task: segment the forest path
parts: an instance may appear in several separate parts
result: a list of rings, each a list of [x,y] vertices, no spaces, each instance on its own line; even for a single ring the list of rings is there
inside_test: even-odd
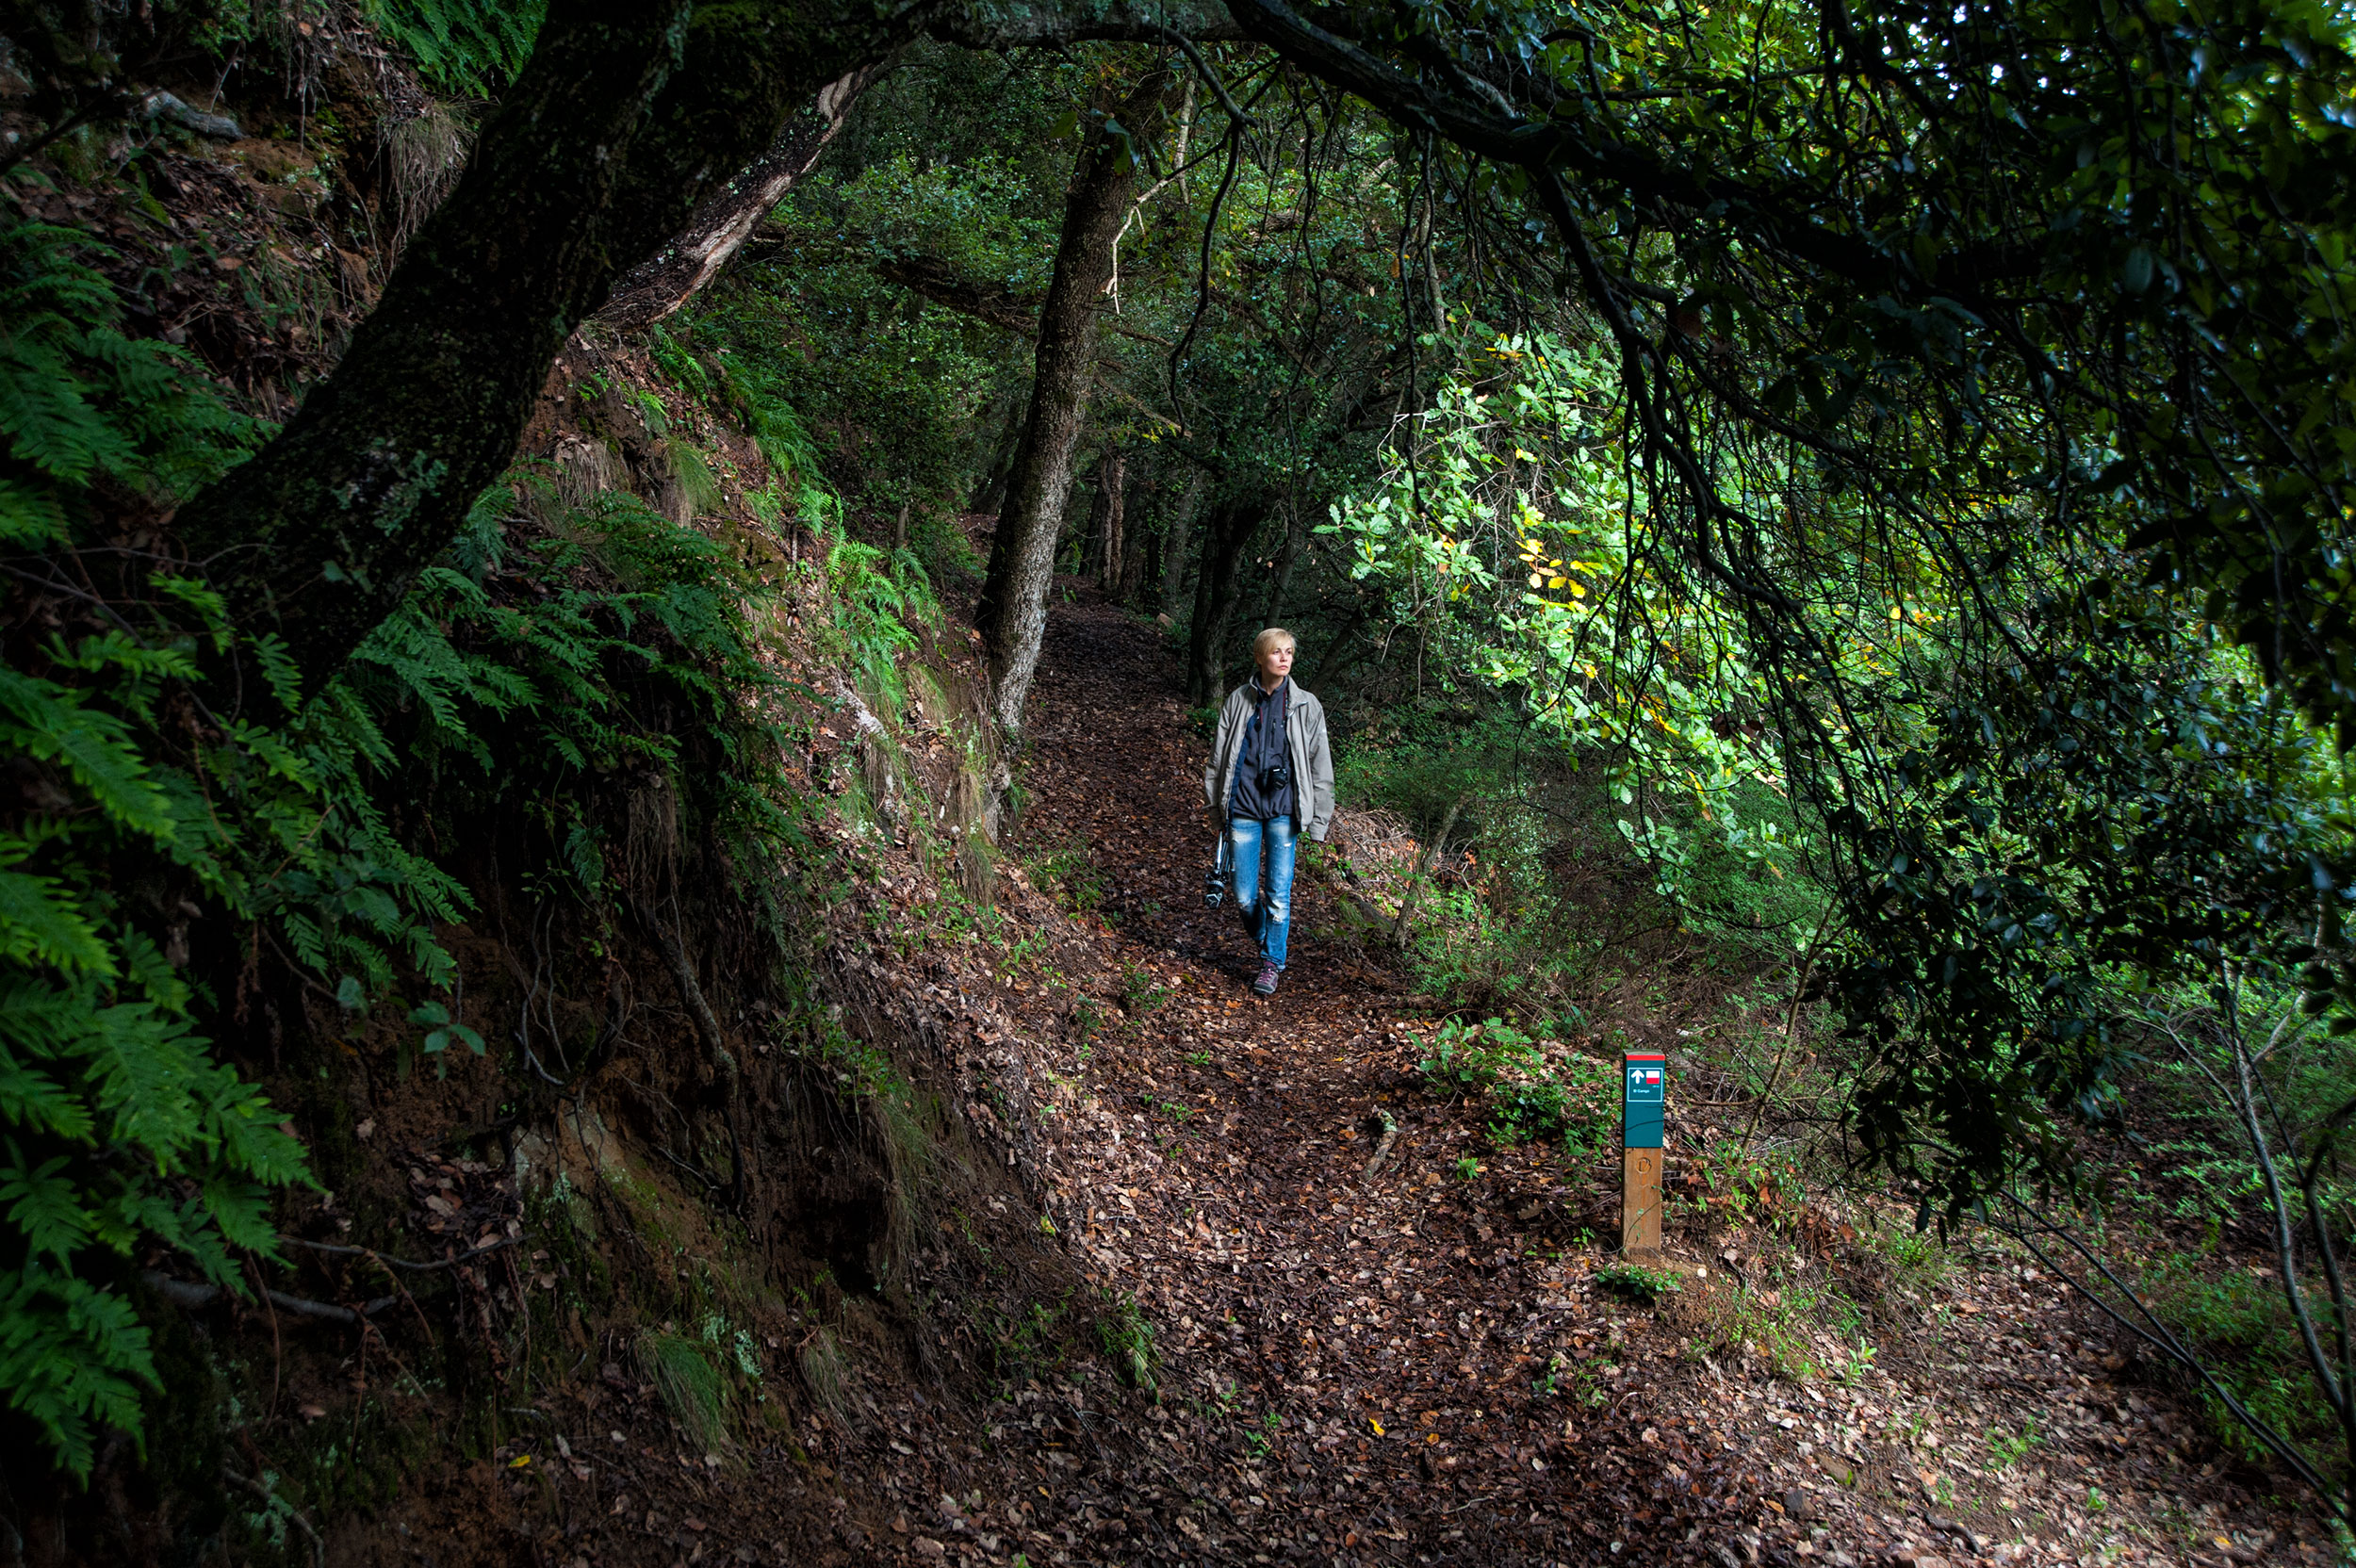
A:
[[[1055,1148],[1053,1210],[1104,1301],[1132,1301],[1153,1331],[1160,1396],[1135,1430],[1111,1430],[1076,1412],[998,1429],[1039,1477],[1093,1486],[1029,1545],[1030,1561],[1716,1564],[2215,1563],[2322,1560],[2316,1526],[2202,1442],[2185,1407],[2054,1280],[1994,1258],[1901,1278],[1840,1217],[1874,1223],[1855,1201],[1772,1232],[1679,1219],[1670,1240],[1685,1289],[1646,1310],[1594,1282],[1617,1210],[1617,1153],[1490,1146],[1476,1110],[1428,1098],[1415,1069],[1430,1029],[1400,979],[1333,939],[1330,893],[1305,867],[1295,890],[1291,964],[1272,1002],[1248,994],[1257,956],[1231,907],[1206,911],[1200,893],[1212,845],[1198,782],[1207,743],[1192,731],[1170,651],[1151,625],[1086,600],[1052,612],[1018,853],[1036,866],[1091,864],[1103,897],[1084,949],[1099,972],[1040,977],[1015,1004],[1035,1019],[1060,1010],[1072,1076],[1041,1135]],[[1399,1130],[1382,1167],[1366,1170],[1385,1112]],[[1673,1140],[1706,1145],[1720,1130],[1691,1124]],[[1822,1370],[1785,1377],[1767,1364],[1795,1360]]]
[[[1674,1348],[1636,1345],[1647,1316],[1596,1298],[1547,1243],[1545,1227],[1596,1194],[1553,1177],[1545,1192],[1452,1175],[1475,1131],[1424,1098],[1412,1072],[1422,1042],[1403,1024],[1401,982],[1318,934],[1333,923],[1329,894],[1304,864],[1295,890],[1291,961],[1277,996],[1261,1004],[1247,991],[1257,956],[1231,906],[1205,910],[1200,890],[1214,845],[1200,800],[1204,742],[1191,731],[1170,656],[1153,629],[1115,608],[1059,605],[1048,629],[1022,848],[1034,858],[1084,844],[1102,882],[1109,978],[1137,1001],[1089,1044],[1083,1075],[1098,1113],[1059,1135],[1084,1231],[1072,1238],[1106,1289],[1136,1299],[1157,1331],[1165,1406],[1183,1400],[1242,1438],[1211,1495],[1232,1525],[1195,1540],[1214,1560],[1536,1563],[1605,1558],[1649,1562],[1688,1556],[1702,1500],[1728,1484],[1685,1432],[1687,1367],[1614,1381],[1560,1374],[1546,1392],[1546,1364],[1559,1344],[1576,1365],[1624,1341],[1631,1366]],[[1386,1112],[1399,1130],[1380,1168],[1366,1171]],[[1565,1397],[1576,1381],[1609,1408]]]

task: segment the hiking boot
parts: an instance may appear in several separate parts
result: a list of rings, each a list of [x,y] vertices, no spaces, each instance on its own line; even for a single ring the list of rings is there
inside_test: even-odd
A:
[[[1252,988],[1254,993],[1261,997],[1270,997],[1276,992],[1280,972],[1273,960],[1265,959]]]

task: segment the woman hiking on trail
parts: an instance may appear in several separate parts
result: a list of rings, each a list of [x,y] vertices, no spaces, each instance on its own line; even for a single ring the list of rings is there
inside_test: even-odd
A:
[[[1289,681],[1297,645],[1292,633],[1279,627],[1262,630],[1252,645],[1258,676],[1228,694],[1204,774],[1205,801],[1216,829],[1227,833],[1235,907],[1260,946],[1263,960],[1252,989],[1261,997],[1272,996],[1284,967],[1297,836],[1322,843],[1333,813],[1333,776],[1323,708],[1317,698]]]

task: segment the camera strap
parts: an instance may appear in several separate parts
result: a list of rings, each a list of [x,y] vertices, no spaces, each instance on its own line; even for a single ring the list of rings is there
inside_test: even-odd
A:
[[[1288,714],[1290,681],[1288,676],[1275,692],[1264,694],[1256,716],[1249,755],[1244,760],[1259,775],[1280,759],[1289,765]]]

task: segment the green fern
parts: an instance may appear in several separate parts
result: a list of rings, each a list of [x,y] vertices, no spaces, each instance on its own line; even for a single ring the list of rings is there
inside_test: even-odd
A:
[[[492,96],[522,70],[546,11],[546,0],[519,0],[512,5],[499,0],[366,0],[365,10],[371,24],[413,56],[425,77],[445,91],[481,98]]]
[[[270,1192],[307,1179],[302,1150],[257,1090],[212,1058],[192,1020],[189,991],[110,888],[108,868],[129,852],[179,874],[235,915],[255,916],[256,823],[297,814],[314,781],[280,737],[259,747],[233,735],[204,757],[165,762],[153,750],[151,726],[164,690],[191,675],[193,643],[165,621],[145,636],[124,627],[74,640],[58,634],[0,664],[0,747],[25,760],[48,803],[0,822],[0,1395],[41,1432],[61,1467],[86,1475],[100,1429],[136,1429],[140,1386],[154,1381],[146,1333],[93,1257],[161,1245],[230,1289],[242,1288],[227,1259],[233,1246],[272,1254]],[[71,549],[101,489],[167,504],[243,456],[264,431],[228,410],[178,350],[122,335],[113,292],[75,251],[83,237],[0,213],[0,532],[17,552]],[[172,612],[204,608],[203,596],[166,582]]]
[[[0,745],[28,768],[27,805],[0,811],[0,1397],[41,1432],[54,1463],[86,1478],[105,1429],[139,1433],[141,1392],[155,1381],[147,1331],[114,1285],[133,1256],[159,1251],[234,1293],[245,1289],[234,1250],[276,1258],[272,1206],[282,1189],[310,1182],[303,1151],[261,1091],[214,1057],[192,995],[112,869],[128,863],[179,885],[215,919],[261,931],[352,1009],[405,988],[448,988],[456,971],[434,932],[470,912],[466,890],[389,820],[386,801],[464,813],[525,809],[542,823],[548,865],[594,907],[611,893],[592,808],[597,776],[648,767],[677,776],[684,745],[715,746],[729,764],[764,740],[743,697],[770,680],[748,627],[757,590],[712,543],[622,493],[601,495],[556,537],[513,547],[505,521],[548,476],[527,466],[484,494],[450,553],[307,705],[283,648],[238,633],[218,595],[196,580],[155,578],[145,622],[12,645],[0,664]],[[230,412],[177,351],[123,337],[106,281],[74,253],[81,237],[13,219],[0,204],[0,543],[16,554],[71,553],[93,532],[97,496],[140,495],[159,510],[243,456],[265,432]],[[164,718],[203,646],[237,650],[300,716],[286,724],[224,718],[194,743]],[[792,809],[727,764],[692,782],[741,864],[777,863],[776,841],[800,834]],[[481,1041],[450,1006],[432,1000],[405,1010],[434,1040]]]

